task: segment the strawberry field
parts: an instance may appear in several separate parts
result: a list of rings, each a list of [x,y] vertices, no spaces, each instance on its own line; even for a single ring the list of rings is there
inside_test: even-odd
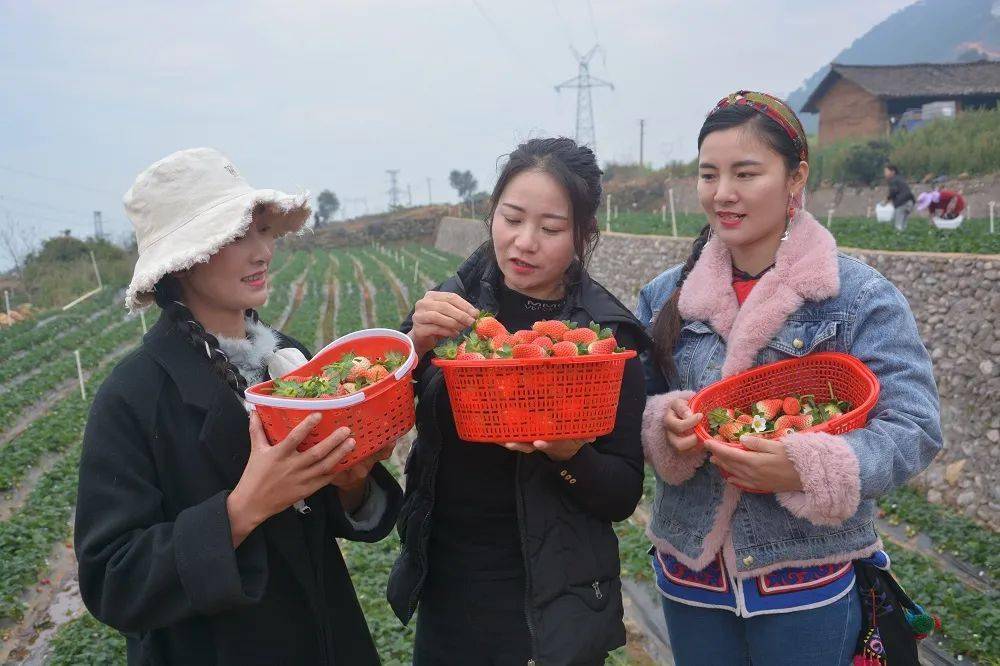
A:
[[[97,623],[84,611],[77,594],[71,531],[80,443],[90,398],[118,359],[139,344],[143,329],[139,318],[125,316],[120,293],[108,289],[67,312],[47,312],[0,332],[0,536],[0,662],[68,664],[124,663],[124,642],[116,632]],[[911,595],[943,618],[943,635],[924,642],[926,663],[980,662],[1000,664],[1000,596],[997,592],[1000,537],[945,508],[928,504],[918,492],[904,489],[883,500],[880,526],[898,572]],[[260,317],[315,350],[339,335],[373,325],[396,328],[418,297],[453,271],[461,259],[422,245],[279,252],[271,266],[272,292]],[[672,664],[651,582],[644,534],[655,483],[647,471],[645,499],[633,516],[616,527],[621,543],[629,643],[613,655],[610,664]],[[414,627],[402,628],[384,600],[385,581],[399,546],[395,534],[377,544],[341,543],[382,660],[388,664],[409,664]],[[388,464],[398,476],[409,440],[405,440]],[[74,350],[79,350],[87,398],[81,399]]]

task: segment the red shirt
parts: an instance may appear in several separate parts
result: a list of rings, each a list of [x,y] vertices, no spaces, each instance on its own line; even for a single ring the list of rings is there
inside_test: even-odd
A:
[[[733,274],[732,287],[737,297],[738,303],[741,307],[753,288],[762,276],[772,269],[774,266],[773,264],[756,276],[749,275],[733,266]]]
[[[954,209],[950,214],[951,217],[957,217],[965,208],[966,204],[963,196],[957,192],[945,190],[939,190],[940,198],[937,203],[932,202],[929,207],[930,214],[936,216],[942,216],[945,212],[952,199],[955,199]]]

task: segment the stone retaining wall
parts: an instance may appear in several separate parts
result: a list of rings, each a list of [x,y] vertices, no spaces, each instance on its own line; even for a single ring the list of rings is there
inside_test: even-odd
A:
[[[1000,528],[1000,386],[1000,256],[894,252],[848,249],[844,250],[871,265],[895,284],[909,300],[925,344],[932,356],[941,398],[945,448],[930,468],[915,481],[933,502],[948,502],[996,530]],[[663,270],[686,259],[692,239],[605,233],[590,267],[593,276],[633,308],[640,288]],[[465,257],[486,238],[481,221],[445,217],[438,228],[436,248]]]

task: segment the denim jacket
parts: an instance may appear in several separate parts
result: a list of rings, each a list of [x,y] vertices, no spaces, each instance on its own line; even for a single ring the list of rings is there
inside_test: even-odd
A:
[[[645,360],[648,398],[643,423],[643,450],[657,474],[657,492],[647,533],[654,545],[692,569],[701,570],[721,551],[729,569],[742,579],[786,567],[834,563],[868,556],[882,547],[874,526],[875,500],[927,467],[942,446],[937,392],[930,361],[905,298],[885,277],[860,261],[838,252],[833,237],[807,213],[800,211],[792,221],[789,237],[779,248],[774,269],[763,276],[741,307],[732,289],[732,257],[717,237],[709,241],[683,284],[677,305],[684,323],[673,352],[677,376],[666,380],[650,357]],[[821,351],[847,352],[864,362],[881,381],[880,397],[865,427],[839,436],[822,433],[794,433],[781,439],[803,483],[803,491],[768,494],[745,493],[725,481],[700,447],[681,453],[667,442],[662,421],[668,402],[755,366]],[[674,266],[641,289],[636,317],[649,326],[675,289],[682,269]]]

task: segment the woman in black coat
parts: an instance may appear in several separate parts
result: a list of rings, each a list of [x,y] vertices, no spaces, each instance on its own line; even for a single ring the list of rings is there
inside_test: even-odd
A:
[[[245,386],[292,369],[309,355],[301,345],[261,324],[254,311],[267,297],[266,272],[278,234],[299,229],[310,212],[303,199],[248,187],[225,157],[208,148],[177,152],[146,169],[126,196],[126,208],[136,228],[140,254],[126,301],[131,309],[155,300],[164,312],[138,348],[117,365],[96,395],[86,429],[80,471],[75,537],[82,598],[94,617],[126,634],[129,664],[379,664],[379,660],[335,538],[374,542],[388,535],[402,495],[393,477],[376,462],[388,456],[389,448],[344,472],[330,471],[355,445],[345,427],[303,453],[295,449],[316,421],[308,421],[271,447],[254,412],[249,415],[241,398]]]
[[[597,238],[596,212],[601,195],[600,174],[593,152],[567,139],[536,139],[516,148],[497,181],[489,217],[491,241],[476,251],[450,279],[420,300],[403,326],[424,358],[417,369],[417,437],[406,465],[406,491],[398,525],[403,547],[390,576],[388,598],[400,620],[408,622],[419,605],[414,656],[415,665],[603,664],[607,653],[625,643],[618,543],[611,523],[631,516],[641,496],[643,472],[640,431],[645,395],[642,367],[637,358],[626,363],[614,431],[593,441],[507,442],[497,447],[460,440],[440,369],[430,364],[428,351],[442,338],[454,337],[471,325],[479,311],[493,312],[510,332],[528,328],[541,319],[571,320],[584,327],[593,321],[612,330],[619,345],[641,351],[649,345],[644,329],[627,308],[590,277],[582,266]]]

